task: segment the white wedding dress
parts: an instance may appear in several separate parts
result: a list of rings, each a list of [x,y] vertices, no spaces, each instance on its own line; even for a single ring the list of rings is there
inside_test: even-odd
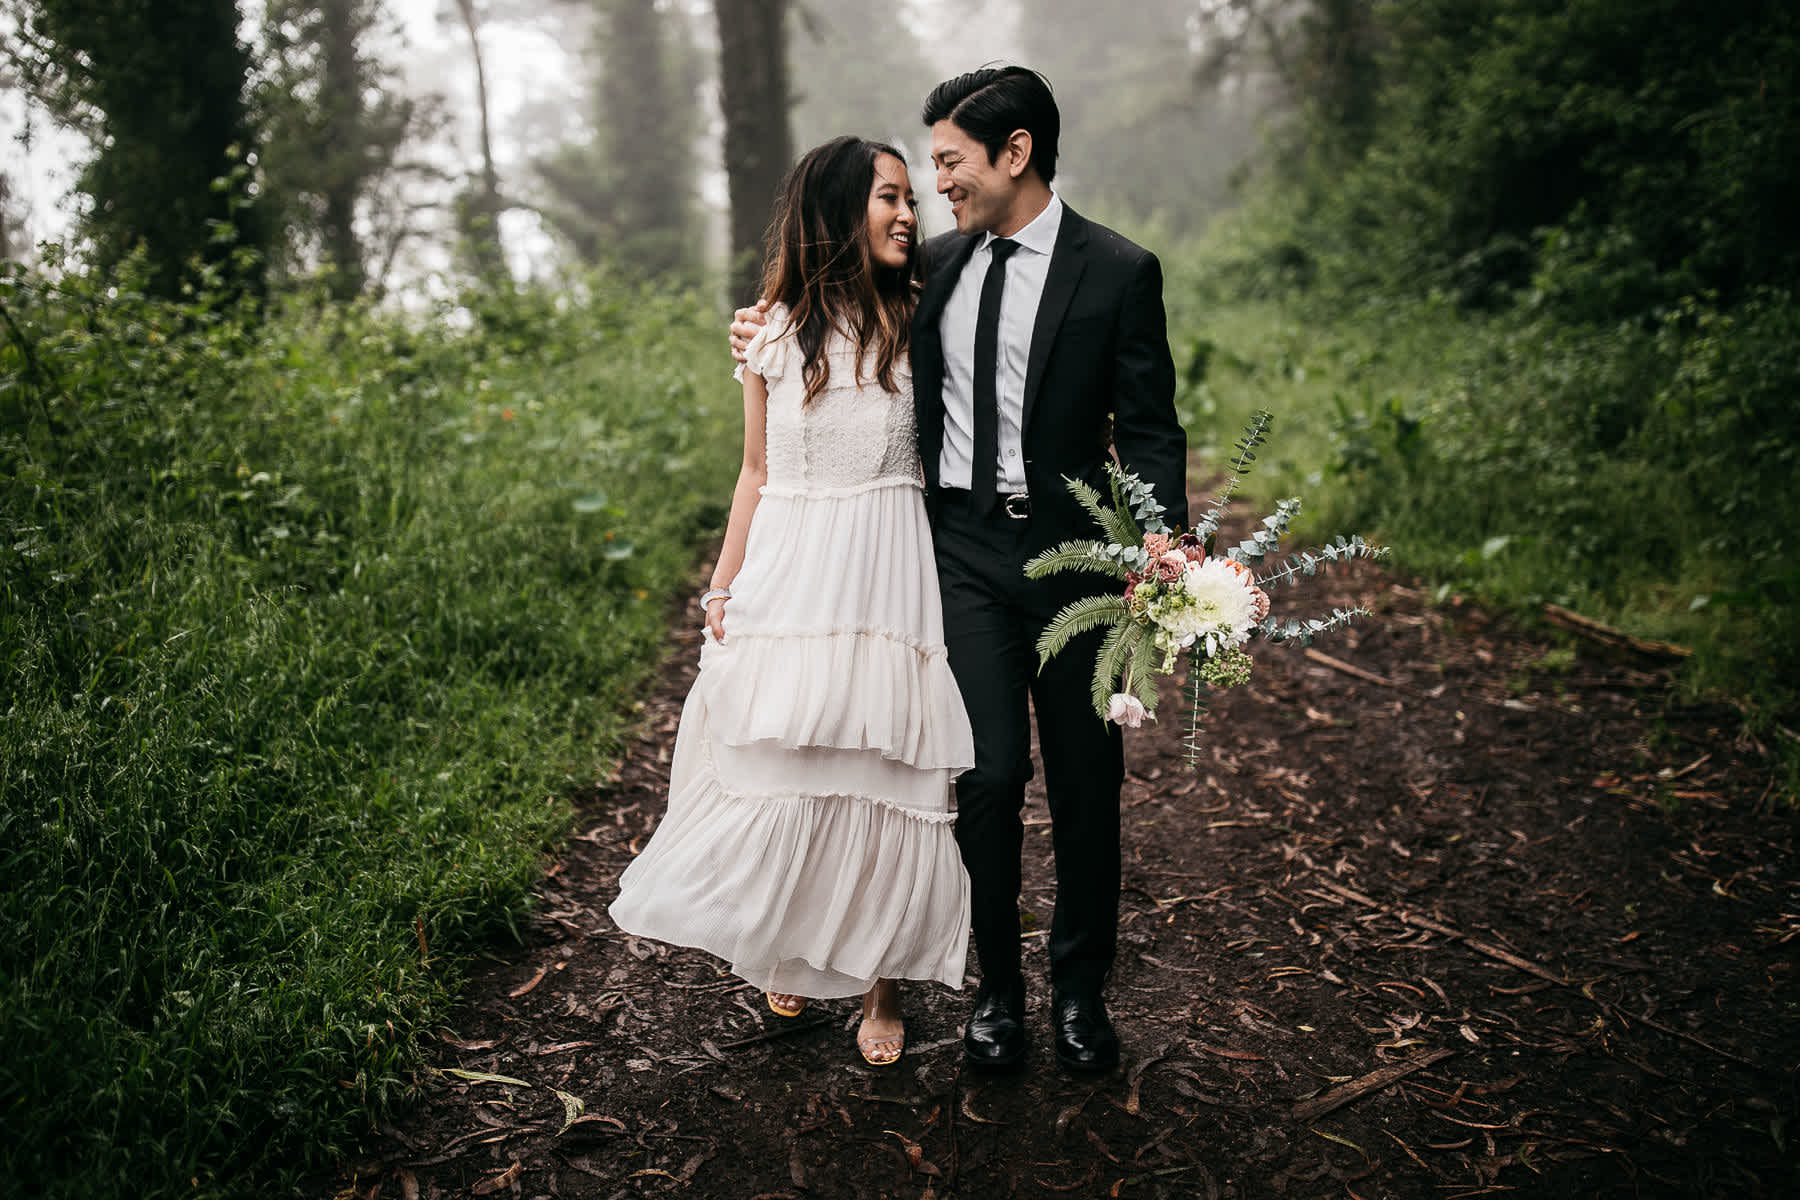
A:
[[[952,831],[951,780],[974,763],[969,721],[946,659],[940,596],[921,490],[910,378],[898,364],[893,394],[867,378],[858,386],[853,343],[836,333],[828,341],[830,384],[809,404],[802,404],[801,355],[779,305],[748,349],[748,367],[767,380],[767,477],[724,617],[725,642],[705,638],[699,674],[682,712],[672,763],[668,812],[642,853],[625,871],[610,915],[625,932],[708,950],[759,989],[816,998],[859,996],[878,978],[930,980],[961,987],[969,928],[969,884]]]

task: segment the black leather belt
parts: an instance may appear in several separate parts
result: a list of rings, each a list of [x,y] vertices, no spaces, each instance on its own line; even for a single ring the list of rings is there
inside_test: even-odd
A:
[[[1001,493],[997,496],[994,511],[1016,520],[1027,519],[1030,515],[1030,498],[1027,492]],[[973,494],[967,489],[940,487],[936,492],[938,503],[973,509],[974,505]]]

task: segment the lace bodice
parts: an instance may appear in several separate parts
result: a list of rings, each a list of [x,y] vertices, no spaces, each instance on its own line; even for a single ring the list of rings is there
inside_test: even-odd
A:
[[[910,368],[903,358],[895,366],[896,391],[888,392],[872,377],[873,355],[866,361],[860,385],[857,379],[855,347],[848,338],[834,331],[824,347],[831,367],[827,387],[810,403],[802,403],[805,394],[800,347],[788,333],[787,309],[778,305],[747,351],[747,367],[765,379],[768,390],[766,436],[767,490],[803,494],[920,483],[922,477],[917,453]]]

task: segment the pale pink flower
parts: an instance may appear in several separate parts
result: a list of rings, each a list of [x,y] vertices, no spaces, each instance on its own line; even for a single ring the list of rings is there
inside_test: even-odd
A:
[[[1259,621],[1266,619],[1270,611],[1270,600],[1266,592],[1260,588],[1253,588],[1253,607],[1252,611],[1255,619]]]
[[[1171,549],[1171,541],[1166,533],[1149,533],[1144,536],[1143,543],[1144,548],[1151,558],[1159,558]]]
[[[1107,720],[1113,723],[1133,728],[1139,728],[1148,714],[1144,705],[1136,696],[1124,693],[1116,693],[1110,699],[1107,711]]]

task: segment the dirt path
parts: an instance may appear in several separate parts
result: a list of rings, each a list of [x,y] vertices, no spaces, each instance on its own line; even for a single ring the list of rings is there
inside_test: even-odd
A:
[[[910,1048],[900,1068],[876,1074],[853,1055],[854,1001],[827,1003],[785,1023],[707,957],[625,937],[604,916],[618,875],[658,820],[678,708],[692,678],[695,638],[683,635],[636,747],[544,884],[523,948],[506,948],[478,972],[442,1048],[440,1067],[513,1079],[427,1078],[420,1104],[344,1172],[333,1195],[583,1197],[1139,1197],[1800,1196],[1795,1150],[1800,1028],[1794,966],[1800,923],[1795,816],[1776,793],[1770,758],[1740,734],[1731,709],[1670,706],[1658,675],[1561,649],[1464,605],[1435,606],[1379,569],[1361,567],[1276,598],[1306,608],[1362,600],[1380,615],[1321,649],[1351,669],[1265,646],[1255,679],[1209,715],[1205,761],[1189,772],[1172,721],[1130,735],[1121,954],[1109,995],[1127,1058],[1113,1078],[1070,1080],[1046,1051],[1043,934],[1053,898],[1041,791],[1028,809],[1026,967],[1032,978],[1033,1055],[1020,1075],[989,1080],[963,1070],[959,1036],[968,996],[915,986],[908,992]]]

